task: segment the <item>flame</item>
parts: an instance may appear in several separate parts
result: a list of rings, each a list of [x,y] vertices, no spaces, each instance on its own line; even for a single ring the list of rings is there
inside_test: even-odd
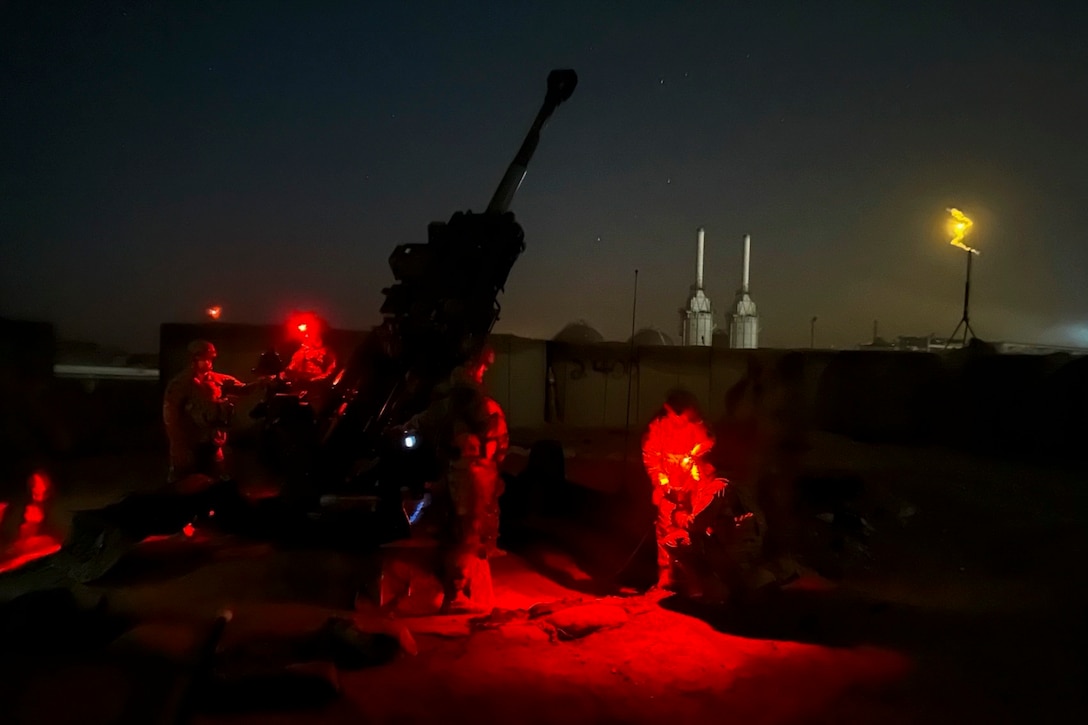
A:
[[[221,316],[222,312],[222,306],[217,305],[206,308],[205,312],[208,317],[213,320],[219,320]]]
[[[969,229],[973,226],[973,222],[957,208],[949,208],[948,211],[952,217],[949,224],[953,237],[950,241],[951,245],[956,246],[969,252],[975,254],[979,254],[979,251],[969,246],[963,241]]]

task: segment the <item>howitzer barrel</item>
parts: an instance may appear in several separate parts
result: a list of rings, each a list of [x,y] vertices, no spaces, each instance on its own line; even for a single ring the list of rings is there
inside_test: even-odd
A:
[[[499,298],[512,267],[524,249],[524,233],[509,209],[536,149],[545,123],[575,89],[578,75],[572,70],[555,70],[549,73],[545,100],[484,213],[456,212],[448,221],[431,223],[426,244],[403,244],[395,248],[389,262],[396,283],[384,290],[383,322],[359,349],[349,364],[342,384],[335,384],[321,417],[321,450],[314,458],[317,470],[309,474],[314,481],[341,479],[359,469],[359,457],[381,461],[384,450],[388,455],[389,432],[424,410],[431,402],[435,389],[449,379],[454,370],[480,351],[500,314]]]
[[[529,163],[539,142],[541,130],[559,105],[570,97],[577,84],[577,75],[574,70],[553,70],[548,77],[546,98],[518,152],[505,173],[487,208],[487,213],[500,214],[509,211],[513,198],[525,177]]]

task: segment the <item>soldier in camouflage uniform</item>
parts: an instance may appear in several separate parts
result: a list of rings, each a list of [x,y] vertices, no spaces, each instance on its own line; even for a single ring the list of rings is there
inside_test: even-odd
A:
[[[453,373],[449,386],[416,423],[426,439],[436,441],[444,476],[434,487],[435,507],[443,511],[445,523],[440,537],[445,553],[443,558],[445,597],[445,608],[448,612],[489,610],[492,596],[489,559],[500,553],[497,544],[499,529],[499,501],[503,488],[500,466],[510,444],[505,417],[500,406],[484,392],[482,385],[483,375],[495,357],[488,349],[481,356]]]
[[[323,343],[319,322],[301,323],[296,327],[300,328],[297,334],[301,339],[301,346],[293,353],[282,375],[288,382],[305,385],[325,380],[334,372],[337,363],[335,355]]]
[[[643,462],[652,484],[652,499],[658,511],[655,527],[658,551],[658,588],[674,591],[686,597],[717,601],[725,601],[761,585],[759,561],[765,523],[757,505],[744,490],[717,476],[708,456],[714,445],[714,440],[702,419],[692,396],[682,391],[671,393],[665,407],[651,422],[643,441]]]
[[[199,340],[189,344],[190,364],[188,368],[174,377],[166,387],[163,404],[163,417],[169,442],[169,463],[168,484],[177,484],[190,476],[197,475],[218,480],[225,476],[223,449],[233,413],[233,404],[227,396],[242,392],[246,386],[236,378],[213,370],[216,349],[210,342]]]

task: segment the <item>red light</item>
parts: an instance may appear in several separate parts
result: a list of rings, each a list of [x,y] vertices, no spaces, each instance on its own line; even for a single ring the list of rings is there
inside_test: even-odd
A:
[[[24,525],[36,525],[41,523],[44,519],[44,514],[41,507],[34,504],[29,504],[24,511]]]
[[[300,312],[296,311],[291,313],[288,317],[287,322],[287,334],[289,338],[299,342],[309,341],[313,336],[320,336],[323,327],[322,322],[315,312],[309,311]]]
[[[60,542],[53,536],[41,533],[41,528],[46,518],[45,503],[51,492],[52,485],[47,475],[42,472],[35,472],[29,478],[27,484],[31,500],[23,510],[17,537],[4,551],[0,551],[0,572],[12,570],[24,565],[28,562],[54,553],[60,549]],[[0,520],[2,520],[10,505],[0,501]]]
[[[183,534],[187,537],[192,537],[195,532],[195,527],[190,523],[185,525],[185,526],[182,530]]]
[[[208,317],[213,320],[219,320],[222,312],[222,307],[218,305],[206,308],[205,312]]]
[[[31,539],[18,541],[10,547],[9,552],[4,552],[5,556],[0,556],[0,573],[15,570],[29,562],[55,553],[61,549],[61,543],[52,537],[46,536],[36,536]]]
[[[36,472],[31,475],[28,484],[28,488],[31,495],[31,499],[36,503],[43,503],[52,487],[49,479],[43,472]]]

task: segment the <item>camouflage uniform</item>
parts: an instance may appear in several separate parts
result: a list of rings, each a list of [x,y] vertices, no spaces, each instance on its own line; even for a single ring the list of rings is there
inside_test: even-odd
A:
[[[284,378],[291,382],[311,383],[325,379],[332,373],[336,366],[336,359],[332,352],[318,341],[314,343],[304,342],[292,356],[284,371]]]
[[[190,368],[175,376],[166,387],[163,404],[163,418],[169,442],[169,464],[168,483],[176,483],[191,475],[201,475],[216,479],[224,476],[223,451],[233,411],[233,404],[224,397],[223,388],[228,386],[241,388],[245,385],[232,376],[216,372],[211,369],[211,361],[215,356],[214,345],[199,341],[189,346],[192,362]]]
[[[443,564],[447,609],[454,610],[489,610],[492,596],[488,558],[498,553],[499,501],[503,488],[500,466],[509,447],[509,436],[504,414],[499,404],[485,394],[480,383],[483,372],[459,369],[453,374],[450,386],[420,420],[420,425],[428,430],[427,437],[437,442],[445,474],[434,490],[437,507],[445,510],[446,523],[440,537],[445,553]]]
[[[708,456],[715,443],[694,407],[668,405],[651,423],[643,440],[643,463],[651,481],[653,502],[659,512],[655,524],[658,555],[658,587],[675,591],[685,596],[724,601],[733,594],[754,587],[764,523],[758,509],[744,490],[717,476]]]

